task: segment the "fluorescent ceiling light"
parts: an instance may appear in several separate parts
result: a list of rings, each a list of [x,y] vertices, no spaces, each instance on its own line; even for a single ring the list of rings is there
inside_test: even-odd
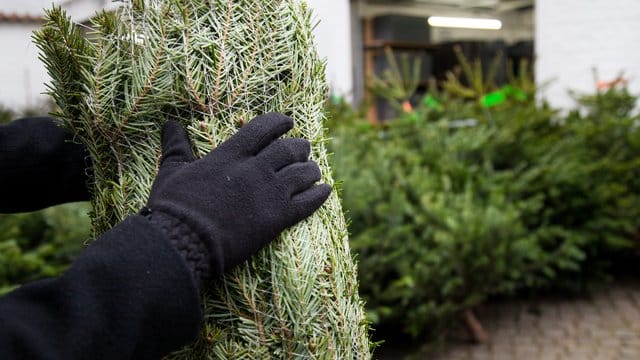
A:
[[[494,19],[470,18],[444,17],[434,16],[428,17],[428,25],[435,27],[447,27],[460,28],[475,29],[498,30],[502,28],[502,24],[500,20]]]

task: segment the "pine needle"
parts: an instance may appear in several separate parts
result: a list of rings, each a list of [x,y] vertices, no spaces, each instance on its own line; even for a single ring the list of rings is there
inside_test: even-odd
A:
[[[157,169],[160,152],[159,131],[164,122],[174,118],[186,126],[199,156],[203,156],[234,133],[240,126],[259,114],[274,111],[282,112],[294,118],[296,125],[290,136],[309,138],[313,147],[311,157],[321,166],[324,182],[333,184],[323,136],[323,106],[327,92],[324,63],[319,59],[313,44],[311,15],[307,6],[297,0],[127,0],[115,13],[98,13],[86,38],[58,6],[46,12],[46,24],[33,36],[52,79],[48,89],[61,110],[57,118],[88,147],[94,161],[92,216],[94,234],[101,234],[145,205]],[[193,345],[171,356],[181,359],[225,358],[232,359],[370,359],[369,343],[362,302],[358,294],[355,263],[349,251],[346,226],[338,197],[335,191],[325,205],[313,216],[287,231],[269,247],[213,285],[204,300],[206,319],[200,339]]]

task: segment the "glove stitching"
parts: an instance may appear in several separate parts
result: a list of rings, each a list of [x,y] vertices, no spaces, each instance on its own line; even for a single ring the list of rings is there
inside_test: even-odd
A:
[[[147,217],[150,221],[159,227],[167,236],[171,244],[183,258],[192,275],[195,282],[199,288],[203,281],[207,280],[211,272],[210,267],[210,255],[205,245],[200,238],[188,225],[176,218],[166,213],[158,211],[153,211],[148,208],[144,208],[141,212],[142,215]]]

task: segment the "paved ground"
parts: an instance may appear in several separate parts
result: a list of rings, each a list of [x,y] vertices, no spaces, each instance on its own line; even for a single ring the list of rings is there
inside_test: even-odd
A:
[[[487,344],[477,345],[466,343],[450,344],[447,349],[429,360],[465,360],[469,359],[518,360],[640,360],[640,282],[610,285],[594,292],[590,298],[565,299],[545,299],[522,301],[512,301],[486,307],[478,316],[492,338]]]

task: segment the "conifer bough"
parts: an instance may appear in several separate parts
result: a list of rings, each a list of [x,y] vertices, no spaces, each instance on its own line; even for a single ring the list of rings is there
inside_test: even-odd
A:
[[[45,26],[33,35],[51,79],[47,89],[61,110],[55,115],[90,151],[94,165],[92,216],[94,234],[101,234],[145,205],[157,168],[160,155],[159,129],[166,120],[175,119],[187,128],[198,154],[203,156],[233,134],[243,123],[260,114],[275,111],[294,117],[296,125],[290,136],[303,137],[312,142],[312,157],[323,171],[323,182],[332,184],[322,130],[323,106],[327,90],[323,64],[313,46],[311,15],[306,5],[297,0],[127,0],[118,11],[97,13],[86,35],[57,6],[47,12]],[[248,359],[288,358],[358,359],[370,357],[367,326],[357,287],[356,266],[349,252],[346,226],[336,191],[314,216],[285,231],[272,245],[216,283],[204,300],[205,320],[201,336],[195,344],[172,355],[176,358],[192,359],[211,358]]]

